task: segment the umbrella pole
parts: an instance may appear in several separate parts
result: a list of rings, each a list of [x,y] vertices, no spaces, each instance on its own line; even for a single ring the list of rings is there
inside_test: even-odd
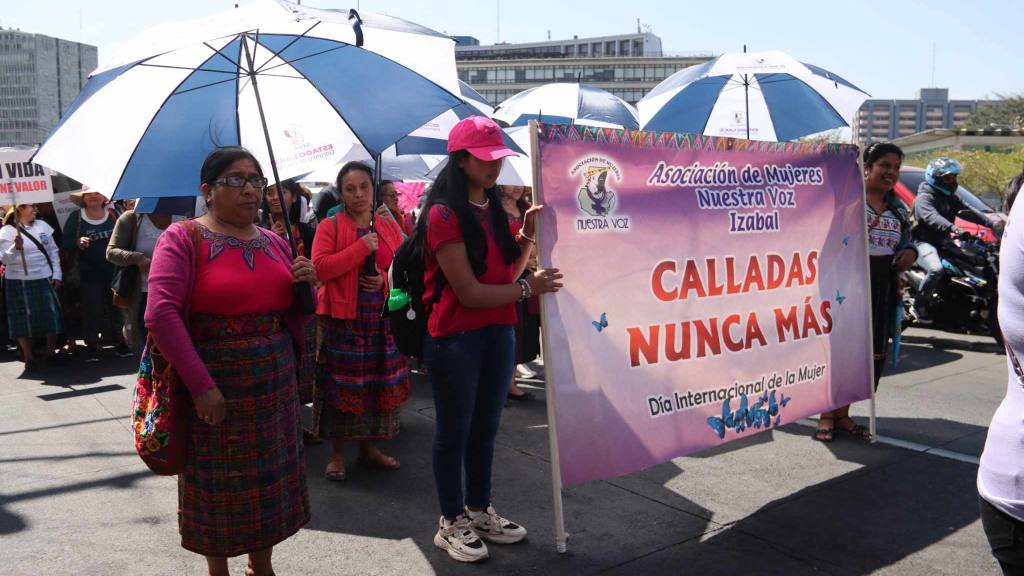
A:
[[[275,183],[280,188],[281,184],[267,124],[259,90],[251,52],[249,50],[247,41],[242,43],[245,47],[249,70],[249,75],[252,85],[270,160],[271,168]],[[301,314],[315,314],[316,308],[310,286],[303,287],[301,283],[294,283],[293,287],[296,300]],[[282,218],[293,259],[299,256],[296,242],[293,236],[289,212],[285,207],[282,199],[281,205],[282,209]]]
[[[745,103],[746,134],[746,139],[749,140],[750,138],[750,130],[749,107],[749,84],[748,75],[744,74]]]
[[[381,193],[382,171],[382,154],[379,154],[374,157],[375,162],[373,182],[373,198],[371,203],[370,224],[371,233],[375,231],[376,212],[380,204],[378,198]],[[370,253],[363,262],[362,275],[373,276],[379,275],[376,266],[375,253]]]
[[[245,47],[249,68],[248,75],[251,81],[265,139],[275,185],[280,186],[281,182],[276,164],[276,161],[262,103],[256,75],[253,65],[252,55],[249,50],[247,43],[242,43]],[[293,237],[290,216],[282,201],[282,218],[285,229],[288,242],[291,248],[293,258],[298,257],[297,245]]]

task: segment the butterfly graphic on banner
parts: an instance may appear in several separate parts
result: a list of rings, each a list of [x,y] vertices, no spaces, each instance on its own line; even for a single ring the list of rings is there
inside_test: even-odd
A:
[[[591,321],[591,323],[594,327],[599,333],[609,326],[606,313],[602,313],[598,321]]]
[[[721,417],[715,416],[707,418],[707,423],[716,433],[723,440],[727,429],[733,429],[738,433],[743,433],[747,428],[765,429],[781,425],[781,412],[788,404],[792,398],[780,393],[777,400],[775,391],[761,395],[754,404],[750,406],[748,398],[745,394],[740,394],[739,407],[735,412],[731,408],[731,399],[726,399],[723,403]]]

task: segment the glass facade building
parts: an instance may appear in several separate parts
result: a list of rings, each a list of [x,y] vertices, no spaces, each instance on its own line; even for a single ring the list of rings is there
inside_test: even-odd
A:
[[[56,125],[61,115],[77,96],[89,75],[97,66],[97,47],[9,29],[0,29],[0,146],[40,144]]]
[[[919,91],[916,99],[896,100],[871,99],[866,101],[859,111],[857,121],[858,138],[860,142],[889,141],[932,129],[949,129],[958,127],[974,112],[980,107],[992,104],[997,101],[985,100],[950,100],[948,88],[926,88]]]
[[[658,83],[677,71],[713,58],[712,54],[667,55],[663,53],[660,39],[650,32],[637,34],[520,44],[479,45],[472,37],[459,37],[459,44],[456,48],[456,59],[460,79],[469,84],[494,105],[523,90],[553,82],[583,82],[606,90],[634,105]]]

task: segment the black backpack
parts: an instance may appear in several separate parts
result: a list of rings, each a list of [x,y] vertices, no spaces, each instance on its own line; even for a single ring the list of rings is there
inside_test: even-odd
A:
[[[401,353],[409,357],[422,358],[424,340],[427,330],[427,321],[431,308],[440,300],[446,281],[443,274],[439,279],[427,305],[424,305],[423,298],[425,290],[424,281],[426,254],[427,214],[424,213],[412,232],[397,249],[389,270],[389,283],[391,291],[386,312],[396,346]],[[408,302],[403,302],[402,292],[408,295]]]

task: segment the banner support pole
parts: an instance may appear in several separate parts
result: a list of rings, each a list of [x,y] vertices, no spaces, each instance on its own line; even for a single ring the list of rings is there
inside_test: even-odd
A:
[[[875,381],[874,342],[874,315],[869,313],[869,321],[870,329],[868,333],[869,344],[868,348],[871,353],[871,360],[869,364],[870,381],[869,386],[870,393],[869,402],[869,431],[872,444],[876,443],[877,427]],[[857,177],[863,180],[864,170],[863,157],[857,132],[857,127],[851,124],[851,140],[857,147],[857,164],[858,172]],[[865,249],[869,288],[868,292],[870,296],[870,248],[866,207],[860,211],[863,213],[863,227],[865,231]],[[856,120],[856,111],[854,116]]]
[[[550,379],[550,364],[556,360],[550,353],[548,343],[549,339],[542,336],[542,347],[545,366],[545,393],[547,413],[549,446],[551,458],[551,471],[556,549],[558,553],[566,553],[569,534],[565,529],[562,487],[562,481],[560,473],[560,455],[558,442],[556,412],[556,398],[553,385]],[[531,147],[531,157],[534,199],[535,203],[543,205],[543,195],[540,176],[540,160],[538,152],[538,122],[531,120],[529,124]],[[553,326],[548,320],[546,301],[548,296],[541,296],[541,308],[542,326]],[[541,248],[542,238],[542,218],[538,222],[536,232],[538,259],[543,252]],[[547,267],[550,263],[540,261],[541,266]]]

